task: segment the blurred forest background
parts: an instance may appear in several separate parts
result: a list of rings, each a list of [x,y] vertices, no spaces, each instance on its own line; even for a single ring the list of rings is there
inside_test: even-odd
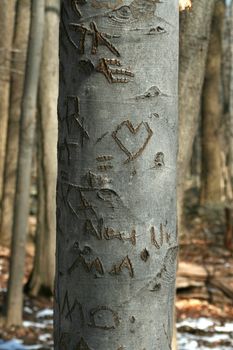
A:
[[[59,71],[58,60],[59,0],[0,0],[0,313],[0,349],[52,349],[53,287],[55,264],[55,221],[57,122],[57,100]],[[176,308],[179,350],[214,349],[233,349],[233,146],[233,3],[229,0],[180,0],[180,55],[179,100],[180,108],[178,170],[178,228],[180,240],[180,258],[178,271]]]

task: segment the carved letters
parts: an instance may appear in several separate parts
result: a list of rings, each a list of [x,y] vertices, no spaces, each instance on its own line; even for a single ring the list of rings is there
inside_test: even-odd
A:
[[[96,274],[102,275],[104,274],[104,270],[103,265],[101,261],[98,257],[90,261],[87,260],[83,257],[81,253],[80,253],[68,270],[69,275],[70,274],[77,268],[81,265],[88,273],[93,272],[98,273]]]
[[[121,56],[117,49],[107,38],[111,38],[111,35],[104,33],[99,31],[95,22],[91,21],[93,22],[90,22],[90,28],[85,27],[83,24],[70,23],[70,27],[72,31],[78,32],[79,36],[79,43],[76,47],[81,55],[85,53],[85,41],[88,34],[92,37],[92,47],[91,52],[94,56],[96,54],[98,49],[99,45],[103,45],[109,49],[109,51],[116,55],[117,57]]]
[[[160,224],[159,237],[158,236],[156,232],[156,230],[154,226],[152,226],[150,231],[151,235],[151,241],[152,245],[153,245],[158,249],[160,249],[164,244],[165,243],[169,245],[172,243],[170,241],[171,237],[170,232],[169,234],[166,228],[166,225]]]
[[[117,328],[119,325],[119,318],[116,312],[108,307],[106,306],[101,306],[90,310],[90,319],[91,321],[89,325],[90,327],[97,328],[105,330],[111,330]]]
[[[130,277],[133,278],[134,276],[134,272],[133,267],[131,261],[127,255],[120,263],[121,264],[117,264],[113,265],[112,270],[111,269],[110,274],[114,275],[118,275],[122,273],[123,269],[128,269]]]
[[[125,69],[121,68],[121,63],[120,61],[116,59],[111,59],[103,58],[99,60],[99,63],[96,68],[97,72],[103,73],[109,83],[126,83],[130,82],[129,77],[134,77],[134,73],[132,73],[129,69]],[[110,66],[116,66],[120,68],[113,68]],[[121,76],[123,77],[118,77]]]
[[[78,344],[77,349],[78,350],[91,350],[88,345],[83,338],[81,338]]]
[[[68,290],[65,295],[62,308],[61,313],[65,315],[65,318],[70,320],[71,323],[72,321],[72,315],[78,308],[78,311],[82,327],[84,324],[84,317],[83,308],[82,306],[77,299],[75,299],[72,306],[70,306],[70,304],[68,294]]]
[[[84,144],[84,139],[89,140],[89,135],[87,131],[84,126],[84,118],[81,117],[80,112],[80,107],[79,98],[76,96],[67,96],[67,114],[66,118],[67,122],[68,133],[72,135],[72,133],[73,129],[76,125],[80,131],[81,141],[81,146],[85,145]],[[77,134],[76,132],[75,135]]]
[[[66,319],[73,323],[72,315],[76,315],[80,318],[81,326],[87,325],[89,327],[93,328],[97,328],[105,330],[111,330],[115,329],[119,326],[120,322],[119,317],[116,311],[105,305],[92,308],[87,312],[89,313],[84,312],[83,307],[76,297],[75,298],[71,307],[70,301],[68,295],[68,291],[66,291],[61,312],[61,314],[64,314]],[[88,313],[89,317],[85,317]],[[65,337],[63,334],[63,341]]]

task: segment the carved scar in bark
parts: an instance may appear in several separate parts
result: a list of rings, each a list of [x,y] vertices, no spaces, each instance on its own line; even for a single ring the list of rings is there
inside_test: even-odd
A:
[[[129,274],[132,279],[134,276],[134,272],[133,267],[131,261],[127,255],[121,262],[120,264],[115,264],[112,268],[112,269],[109,273],[112,275],[117,275],[121,274],[121,273],[125,268],[129,270]]]
[[[98,274],[103,275],[104,275],[104,269],[101,261],[98,257],[95,259],[91,261],[87,261],[80,253],[79,255],[75,260],[71,266],[68,270],[69,275],[70,274],[77,268],[81,265],[88,273],[92,272],[94,269]]]
[[[119,325],[119,319],[118,315],[115,311],[110,308],[106,306],[100,306],[98,307],[90,310],[90,320],[91,322],[87,325],[90,327],[97,328],[105,330],[111,330],[117,328]]]
[[[62,350],[69,350],[70,337],[70,333],[65,332],[64,331],[61,335],[59,342],[59,349]]]
[[[104,74],[109,83],[127,83],[130,81],[128,77],[134,77],[134,73],[133,73],[128,69],[118,68],[114,68],[110,67],[110,65],[114,66],[121,67],[121,65],[120,61],[116,59],[111,59],[103,58],[101,59],[100,59],[99,63],[96,68],[96,71],[100,73]],[[123,76],[123,78],[117,77],[119,76]]]
[[[110,9],[114,9],[121,5],[122,5],[123,1],[124,0],[110,0],[112,1],[106,0],[102,1],[98,0],[92,0],[91,4],[92,4],[93,7],[99,9],[103,8]]]
[[[63,314],[65,310],[66,309],[67,309],[67,313],[65,314],[65,318],[68,319],[68,317],[71,323],[72,321],[72,315],[76,308],[76,307],[78,308],[81,322],[81,325],[84,326],[84,317],[83,308],[81,304],[80,304],[76,298],[75,299],[71,308],[68,295],[68,291],[67,290],[64,299],[61,313]]]
[[[80,18],[82,16],[81,12],[79,8],[79,5],[83,5],[87,3],[87,1],[85,0],[71,0],[71,6],[73,10],[77,15]]]
[[[84,54],[85,52],[85,43],[87,35],[93,36],[92,37],[92,46],[91,53],[96,56],[98,48],[101,44],[108,48],[110,52],[111,52],[118,57],[120,57],[120,54],[116,47],[109,41],[109,38],[115,37],[106,33],[104,33],[99,31],[95,22],[93,21],[91,22],[90,23],[90,29],[86,27],[82,24],[72,23],[68,24],[72,31],[78,32],[80,36],[79,39],[79,44],[77,45],[74,41],[73,39],[69,41],[78,49],[79,53]]]
[[[90,349],[88,345],[83,338],[81,338],[77,346],[77,350],[91,350],[91,347]]]
[[[84,138],[89,139],[90,139],[89,135],[87,131],[84,126],[84,120],[85,119],[81,118],[80,111],[80,105],[79,98],[76,96],[67,96],[67,126],[69,134],[71,131],[69,120],[71,117],[76,122],[81,132],[81,144],[83,147],[84,139]]]
[[[156,227],[152,226],[150,231],[151,235],[151,241],[152,245],[153,245],[158,249],[159,249],[164,245],[162,244],[166,243],[169,245],[171,244],[170,240],[171,238],[171,234],[169,234],[167,230],[166,230],[164,225],[162,224],[160,224],[160,234],[159,241],[158,241],[155,228]]]
[[[112,134],[112,136],[120,148],[128,157],[128,159],[123,163],[127,163],[135,159],[141,155],[146,147],[149,141],[153,134],[153,132],[149,126],[150,125],[146,122],[141,122],[135,129],[132,124],[129,120],[127,120],[122,122]],[[124,128],[127,128],[134,137],[139,132],[142,127],[144,127],[147,132],[147,136],[142,145],[134,152],[128,150],[124,143],[124,141],[120,139],[118,135],[119,131]]]

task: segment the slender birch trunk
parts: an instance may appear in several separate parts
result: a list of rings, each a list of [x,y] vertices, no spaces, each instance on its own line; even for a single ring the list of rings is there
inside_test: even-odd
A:
[[[16,0],[1,0],[0,3],[0,64],[0,128],[1,132],[0,145],[0,212],[1,210],[1,205],[3,185],[3,179],[5,158],[7,131],[8,122],[9,102],[9,96],[11,69],[12,45],[12,41],[14,32],[15,14],[15,8]]]
[[[62,1],[60,40],[60,92],[58,109],[59,115],[57,208],[57,249],[55,323],[55,349],[116,350],[171,349],[177,246],[176,221],[176,173],[178,94],[178,1],[161,2],[156,0],[124,0],[114,1],[94,0],[90,1]]]
[[[44,12],[44,0],[32,0],[32,12],[30,33],[26,72],[22,105],[19,148],[16,193],[13,232],[12,246],[10,268],[10,276],[8,286],[7,324],[19,325],[22,321],[22,305],[23,303],[22,284],[24,272],[25,254],[25,247],[27,232],[29,208],[30,181],[32,158],[32,154],[34,143],[34,136],[36,120],[36,107],[41,55],[43,36]]]
[[[183,226],[182,222],[183,204],[185,185],[185,180],[191,158],[193,144],[198,126],[198,121],[200,113],[200,106],[201,96],[204,79],[207,54],[210,32],[212,18],[214,6],[216,0],[192,0],[192,9],[188,12],[182,12],[180,15],[180,56],[179,79],[179,142],[178,165],[178,228],[179,234],[183,234]]]
[[[57,106],[58,84],[58,43],[59,21],[59,10],[60,0],[46,0],[45,5],[45,24],[43,50],[41,68],[39,94],[39,99],[40,111],[38,121],[40,131],[38,139],[38,173],[38,216],[37,223],[36,252],[33,272],[29,284],[30,293],[34,295],[41,293],[52,294],[54,289],[55,261],[56,214],[56,200],[55,202],[57,169],[56,160],[57,132]]]
[[[21,0],[17,2],[16,14],[15,33],[13,41],[13,48],[11,70],[10,98],[9,115],[6,152],[4,172],[4,180],[2,204],[0,234],[1,244],[9,246],[11,241],[15,193],[17,165],[19,138],[19,129],[21,109],[21,105],[25,72],[27,47],[28,45],[28,37],[29,33],[31,0]]]

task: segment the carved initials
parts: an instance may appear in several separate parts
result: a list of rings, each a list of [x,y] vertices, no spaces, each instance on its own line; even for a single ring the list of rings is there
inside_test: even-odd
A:
[[[152,226],[150,231],[151,233],[151,243],[158,249],[159,249],[164,245],[162,244],[167,243],[169,246],[171,243],[170,241],[171,237],[171,233],[170,235],[166,229],[166,227],[162,224],[160,224],[159,237],[158,239],[156,236],[156,231],[154,226]]]
[[[108,40],[109,37],[113,37],[110,35],[99,31],[95,22],[91,21],[93,22],[90,22],[90,29],[81,24],[71,23],[69,25],[71,29],[72,30],[76,32],[80,35],[79,41],[79,45],[75,45],[81,55],[85,53],[85,42],[87,34],[92,36],[92,47],[91,52],[94,56],[96,54],[98,49],[99,45],[103,45],[108,48],[110,52],[111,52],[118,57],[120,57],[120,54],[116,47]]]
[[[64,299],[61,313],[63,314],[66,308],[67,311],[65,315],[66,320],[67,319],[69,318],[70,322],[72,322],[72,315],[76,308],[77,307],[79,311],[79,313],[82,327],[84,324],[84,315],[82,306],[78,301],[75,297],[75,299],[71,308],[69,301],[68,292],[67,290]]]
[[[76,96],[67,96],[67,126],[69,134],[72,132],[72,129],[74,125],[72,123],[73,120],[80,130],[81,134],[81,143],[82,147],[84,143],[84,138],[87,139],[89,139],[90,138],[88,133],[84,126],[84,118],[81,118],[80,111],[80,107],[79,98]]]
[[[110,274],[114,275],[118,275],[121,274],[122,270],[126,268],[127,269],[128,269],[130,277],[132,278],[134,277],[134,273],[132,264],[128,256],[126,256],[122,261],[120,264],[115,264],[110,272]]]
[[[121,67],[121,64],[119,60],[115,59],[109,59],[103,58],[99,60],[99,63],[96,68],[97,72],[101,73],[105,76],[109,83],[127,83],[130,81],[128,77],[134,77],[134,73],[133,73],[128,69],[116,68],[110,67],[113,66]],[[118,76],[123,76],[121,77]]]
[[[112,228],[106,228],[104,229],[103,238],[107,240],[118,239],[122,241],[130,241],[135,247],[136,243],[136,231],[133,229],[131,232],[130,236],[128,238],[125,234],[118,231],[116,231]]]
[[[94,270],[98,273],[102,275],[104,274],[104,271],[103,266],[101,261],[98,257],[95,259],[91,261],[86,261],[82,255],[80,253],[79,255],[68,270],[69,275],[71,273],[77,268],[81,265],[88,273],[92,272]]]
[[[119,318],[116,312],[106,306],[101,306],[90,310],[90,317],[91,323],[88,325],[91,327],[107,330],[115,329],[119,324]],[[111,321],[110,325],[108,323]]]
[[[91,350],[88,345],[83,338],[81,338],[77,346],[77,350]]]
[[[83,5],[86,4],[87,1],[85,0],[71,0],[71,4],[73,11],[78,15],[76,16],[80,17],[82,16],[81,12],[79,8],[79,5]]]

